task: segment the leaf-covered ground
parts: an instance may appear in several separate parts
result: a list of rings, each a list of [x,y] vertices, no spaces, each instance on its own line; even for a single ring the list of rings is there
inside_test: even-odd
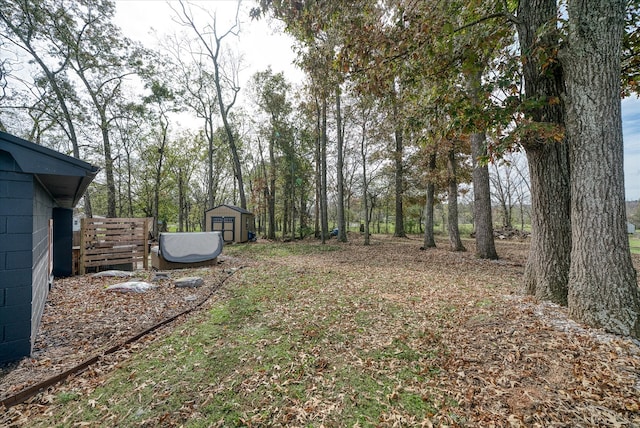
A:
[[[379,426],[640,427],[640,350],[638,342],[582,327],[567,319],[565,309],[523,297],[519,290],[527,248],[526,242],[498,242],[499,261],[475,260],[471,241],[465,242],[469,253],[452,253],[443,249],[420,251],[421,239],[396,239],[377,236],[370,247],[362,246],[358,236],[350,236],[350,244],[262,243],[224,248],[236,265],[245,265],[217,291],[206,307],[131,346],[89,370],[6,412],[0,423],[17,426]],[[76,315],[81,299],[67,308],[56,304],[57,317],[64,318],[65,309]]]
[[[16,363],[0,366],[0,401],[36,383],[63,372],[149,328],[162,321],[198,305],[233,271],[238,268],[232,259],[227,259],[214,269],[195,269],[166,272],[166,279],[154,280],[156,272],[138,271],[131,277],[95,277],[90,274],[56,280],[48,297],[31,358],[25,358]],[[148,282],[157,288],[145,293],[107,291],[107,286],[132,281]],[[176,288],[173,283],[177,278],[195,276],[204,278],[204,286],[196,288]]]

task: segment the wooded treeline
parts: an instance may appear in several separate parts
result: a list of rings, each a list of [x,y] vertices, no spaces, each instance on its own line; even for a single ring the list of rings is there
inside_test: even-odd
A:
[[[380,218],[391,219],[395,236],[418,230],[424,233],[424,249],[435,246],[436,206],[445,214],[451,250],[465,250],[458,230],[459,197],[472,198],[477,256],[492,259],[498,257],[493,242],[494,206],[500,207],[504,226],[511,226],[514,206],[531,206],[531,252],[525,274],[525,289],[535,296],[568,306],[575,319],[622,334],[640,335],[640,298],[629,252],[625,223],[620,96],[638,91],[638,1],[504,0],[421,2],[402,0],[302,1],[260,0],[250,12],[254,20],[270,15],[282,21],[296,41],[297,63],[307,77],[302,86],[294,87],[284,74],[266,70],[256,73],[246,88],[239,81],[240,62],[230,42],[240,30],[239,21],[223,26],[202,4],[170,3],[181,31],[163,40],[161,49],[152,50],[128,40],[113,23],[116,4],[107,0],[0,0],[2,105],[0,111],[0,128],[101,165],[103,172],[84,200],[86,215],[147,216],[178,224],[179,231],[201,229],[204,209],[231,202],[256,212],[259,229],[269,238],[314,235],[324,242],[335,224],[339,241],[347,241],[347,227],[361,222],[366,244]],[[177,132],[182,114],[197,118],[197,127]],[[241,90],[251,94],[251,107],[236,104]],[[525,152],[529,170],[523,169],[515,152]]]

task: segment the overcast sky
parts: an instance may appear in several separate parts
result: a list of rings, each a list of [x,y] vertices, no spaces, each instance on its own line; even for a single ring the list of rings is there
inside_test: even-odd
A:
[[[283,71],[290,82],[297,84],[304,75],[291,64],[295,56],[291,49],[292,41],[290,37],[270,28],[266,21],[250,21],[246,12],[256,3],[252,0],[243,1],[242,27],[239,42],[239,48],[243,54],[245,69],[241,75],[241,84],[245,89],[248,81],[253,73],[264,70],[270,65],[275,73]],[[180,30],[171,20],[172,11],[164,0],[116,0],[117,10],[116,23],[122,28],[124,35],[132,39],[141,41],[147,46],[153,46],[156,40],[152,33],[153,27],[159,36]],[[634,97],[623,100],[622,104],[625,159],[625,187],[627,200],[640,200],[640,100]],[[228,29],[235,12],[237,0],[207,0],[195,3],[217,11],[218,29]],[[247,91],[240,91],[243,98],[247,96]],[[178,6],[177,1],[173,4]]]
[[[252,20],[248,17],[249,11],[256,3],[252,0],[242,1],[240,16],[240,37],[228,36],[223,43],[237,43],[242,58],[241,87],[246,89],[249,80],[256,71],[263,71],[270,65],[275,73],[283,71],[290,83],[298,83],[305,75],[291,63],[296,57],[291,48],[293,41],[291,37],[276,29],[276,23],[269,24],[268,19]],[[190,38],[195,34],[176,24],[172,18],[175,14],[165,0],[116,0],[116,24],[120,26],[125,36],[140,41],[147,47],[157,47],[157,39],[169,34],[187,32]],[[190,1],[195,4],[196,24],[201,23],[200,28],[209,22],[208,17],[199,7],[207,9],[216,16],[218,34],[221,35],[233,25],[237,4],[237,0],[208,0],[204,1]],[[172,1],[173,7],[178,11],[180,6],[177,1]],[[239,92],[241,96],[246,94],[247,90]]]
[[[624,164],[625,168],[625,178],[626,200],[640,200],[640,100],[635,97],[622,100],[623,126],[623,130],[625,154]]]

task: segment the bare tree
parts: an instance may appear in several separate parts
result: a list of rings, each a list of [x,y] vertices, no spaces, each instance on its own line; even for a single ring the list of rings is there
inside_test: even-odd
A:
[[[523,166],[520,165],[521,158],[515,155],[511,155],[496,163],[492,163],[490,178],[492,189],[492,195],[495,202],[500,208],[503,228],[508,229],[513,228],[513,212],[517,203],[520,207],[523,211],[523,205],[528,198],[530,191],[528,176]],[[524,220],[523,216],[521,212],[521,224]]]
[[[217,25],[216,13],[212,14],[204,9],[199,8],[208,18],[210,22],[201,28],[197,24],[191,5],[185,1],[179,0],[180,10],[172,9],[179,15],[176,19],[177,23],[188,28],[194,32],[201,45],[203,52],[213,64],[213,79],[216,92],[219,113],[221,118],[232,157],[235,177],[237,183],[241,208],[247,208],[242,169],[239,151],[235,133],[230,121],[229,113],[235,104],[240,90],[238,79],[238,63],[232,64],[230,69],[225,69],[223,61],[223,43],[227,37],[238,35],[240,29],[239,14],[240,2],[238,2],[234,23],[226,30],[219,32]]]
[[[205,138],[208,144],[207,155],[207,185],[208,207],[214,207],[218,191],[217,186],[220,180],[220,170],[215,167],[216,152],[218,148],[216,144],[216,119],[220,113],[219,109],[218,92],[214,80],[215,72],[211,70],[208,57],[192,45],[192,41],[174,36],[166,42],[166,47],[172,59],[172,67],[175,71],[174,75],[182,91],[181,102],[191,110],[201,120]]]

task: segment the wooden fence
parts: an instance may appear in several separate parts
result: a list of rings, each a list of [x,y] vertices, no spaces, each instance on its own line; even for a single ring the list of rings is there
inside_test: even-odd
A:
[[[138,263],[142,262],[144,269],[148,268],[149,249],[148,245],[149,233],[152,218],[83,218],[81,222],[79,266],[79,274],[85,274],[88,267],[96,267],[129,264],[135,269]]]

